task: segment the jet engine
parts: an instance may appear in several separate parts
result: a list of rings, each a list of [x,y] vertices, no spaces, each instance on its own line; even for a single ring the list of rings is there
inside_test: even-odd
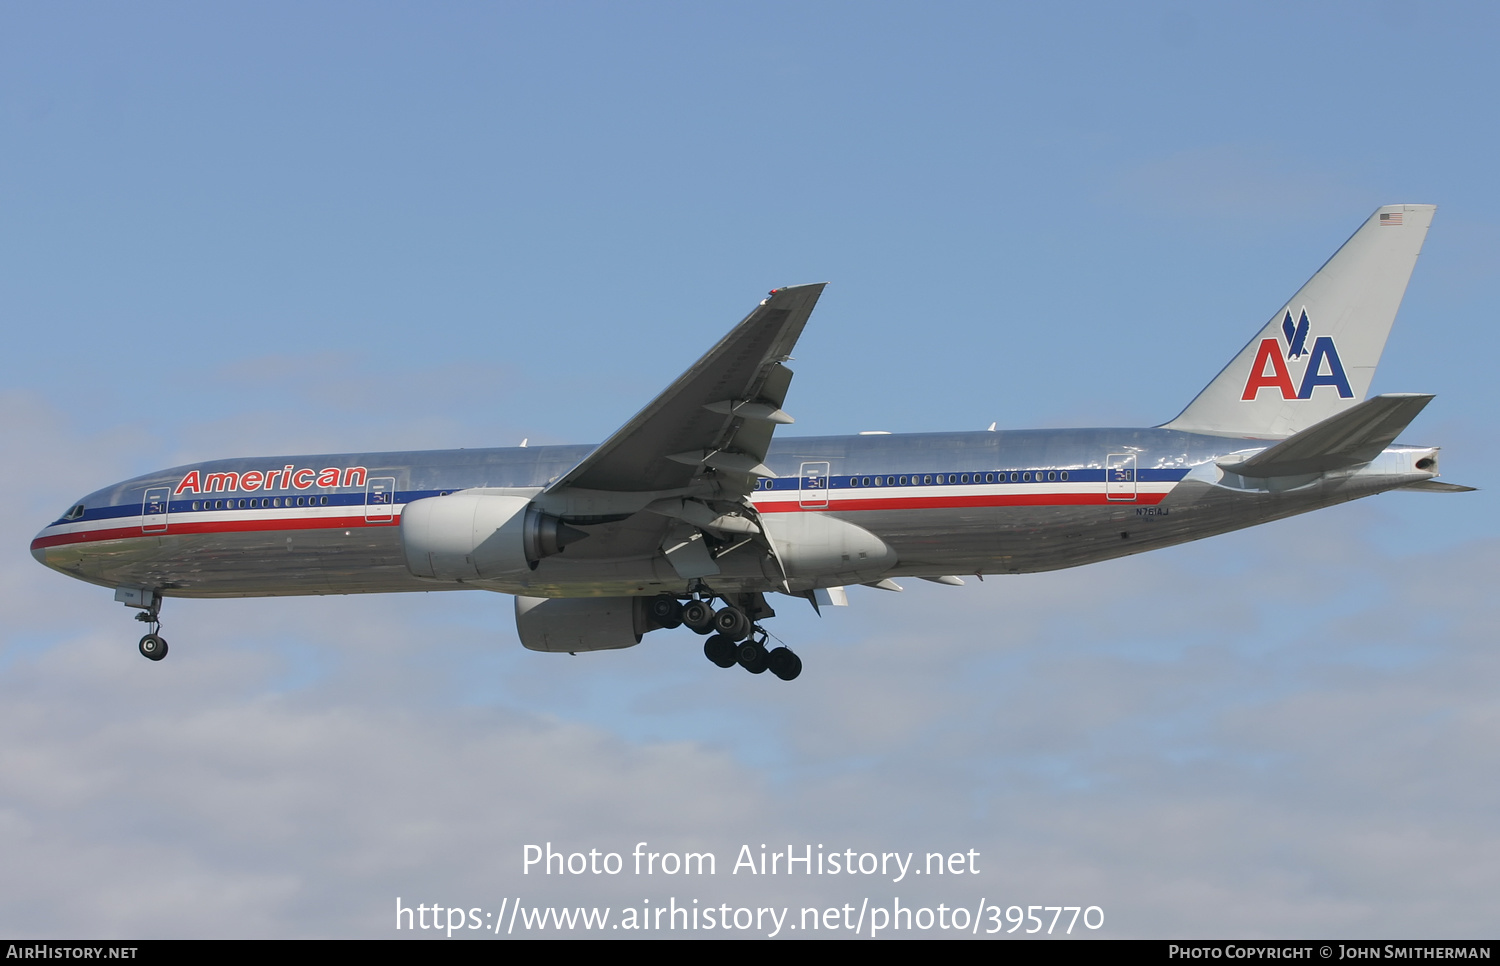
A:
[[[500,577],[534,570],[540,560],[560,552],[564,546],[588,535],[537,509],[526,498],[494,494],[458,492],[447,496],[425,498],[406,504],[400,520],[401,539],[408,568],[415,576],[443,580],[464,580]]]
[[[624,648],[638,644],[649,627],[646,610],[649,599],[640,597],[604,598],[541,598],[517,596],[515,600],[516,626],[522,645],[531,650],[553,652],[577,652]]]

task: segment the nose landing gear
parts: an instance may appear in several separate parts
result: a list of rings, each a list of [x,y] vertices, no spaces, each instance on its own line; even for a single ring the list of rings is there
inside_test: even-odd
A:
[[[168,652],[168,643],[159,635],[162,598],[153,591],[130,588],[122,588],[116,591],[116,600],[129,606],[143,608],[135,616],[135,620],[148,624],[149,628],[148,633],[141,638],[138,644],[138,649],[141,655],[152,661],[160,661],[165,658]]]

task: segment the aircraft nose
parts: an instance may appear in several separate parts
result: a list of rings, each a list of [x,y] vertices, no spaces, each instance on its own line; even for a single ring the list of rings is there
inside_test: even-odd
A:
[[[32,556],[40,563],[44,565],[48,565],[46,546],[49,527],[44,529],[38,533],[31,543],[30,547]]]
[[[57,569],[55,552],[49,554],[50,551],[63,545],[68,542],[64,526],[61,526],[73,517],[67,515],[45,526],[32,540],[30,546],[32,556],[42,565]],[[75,508],[81,509],[81,504],[75,504]],[[70,509],[70,514],[75,513]]]

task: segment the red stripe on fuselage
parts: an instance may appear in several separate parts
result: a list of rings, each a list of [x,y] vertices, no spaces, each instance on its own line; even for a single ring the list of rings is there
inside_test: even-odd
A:
[[[825,506],[804,506],[794,501],[781,501],[757,503],[756,508],[760,513],[802,511],[841,511],[971,508],[977,507],[1111,505],[1155,505],[1165,497],[1166,493],[1141,493],[1130,499],[1108,499],[1103,493],[1086,493],[1068,494],[1053,493],[1049,494],[990,495],[959,497],[904,497],[832,500]]]
[[[65,545],[142,537],[170,536],[190,534],[325,529],[346,529],[372,527],[385,527],[399,525],[399,517],[380,521],[369,521],[362,516],[352,517],[312,517],[200,522],[169,523],[169,529],[143,532],[139,524],[127,527],[73,532],[40,537],[33,540],[31,546],[33,550]]]
[[[1110,500],[1103,493],[1049,494],[865,498],[831,500],[827,506],[805,506],[790,500],[758,503],[755,508],[762,513],[799,512],[953,509],[996,507],[1032,507],[1098,505],[1156,505],[1165,497],[1166,493],[1140,493],[1133,499]],[[76,544],[145,537],[241,532],[386,527],[399,525],[399,515],[385,521],[370,521],[361,516],[307,517],[198,522],[170,522],[167,530],[143,532],[139,524],[101,530],[88,530],[38,537],[31,542],[31,550]]]

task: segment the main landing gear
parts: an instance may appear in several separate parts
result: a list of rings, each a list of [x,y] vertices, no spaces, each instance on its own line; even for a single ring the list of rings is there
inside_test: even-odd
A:
[[[768,632],[756,621],[775,615],[760,594],[737,595],[734,601],[725,600],[725,606],[715,611],[710,599],[691,599],[682,603],[673,595],[663,594],[652,599],[649,605],[650,618],[662,628],[686,626],[695,633],[707,636],[703,653],[715,665],[725,669],[737,664],[755,675],[768,671],[784,681],[793,680],[802,672],[802,660],[785,645],[767,650]]]
[[[138,648],[141,655],[153,661],[160,661],[165,658],[168,652],[168,642],[159,635],[162,598],[153,594],[149,603],[145,609],[135,615],[135,619],[149,625],[149,632],[139,640]]]

